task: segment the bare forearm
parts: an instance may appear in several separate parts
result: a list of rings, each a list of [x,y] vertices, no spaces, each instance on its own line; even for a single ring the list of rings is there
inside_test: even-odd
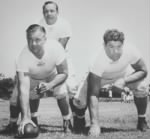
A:
[[[89,99],[89,110],[91,122],[91,124],[98,124],[98,116],[99,118],[98,113],[98,98],[95,96],[90,96]]]
[[[135,82],[143,79],[147,76],[147,72],[143,71],[139,71],[135,72],[132,74],[126,77],[125,78],[125,83],[127,84]]]
[[[64,83],[67,78],[67,74],[59,74],[57,75],[56,76],[49,84],[53,87],[51,88],[54,88],[59,85],[63,83]]]
[[[97,124],[98,122],[98,99],[100,87],[101,78],[98,76],[92,73],[89,73],[88,80],[88,96],[89,100],[88,98],[89,104],[88,102],[90,116],[91,122],[91,124]]]
[[[20,87],[20,102],[22,115],[22,119],[27,118],[29,118],[29,93],[27,92],[30,92],[23,87]]]

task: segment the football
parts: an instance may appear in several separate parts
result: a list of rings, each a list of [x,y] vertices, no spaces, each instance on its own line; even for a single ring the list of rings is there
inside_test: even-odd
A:
[[[29,138],[37,137],[39,134],[39,128],[37,127],[35,127],[31,124],[29,123],[25,125],[24,130],[24,137]]]

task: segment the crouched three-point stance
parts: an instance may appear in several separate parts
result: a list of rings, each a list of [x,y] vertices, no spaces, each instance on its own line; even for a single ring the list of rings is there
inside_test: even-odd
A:
[[[68,75],[68,71],[64,49],[60,45],[57,41],[51,40],[48,41],[46,38],[46,32],[43,27],[36,24],[32,24],[34,25],[29,26],[27,30],[26,29],[27,41],[28,43],[22,51],[18,58],[16,63],[17,79],[17,83],[13,93],[12,98],[14,97],[16,99],[12,99],[11,103],[18,106],[18,111],[13,111],[13,106],[12,104],[10,108],[11,114],[12,119],[10,121],[11,125],[16,122],[17,119],[13,119],[20,113],[19,108],[21,111],[21,122],[18,129],[20,135],[23,135],[23,131],[25,124],[30,123],[35,126],[39,125],[38,124],[37,119],[37,112],[39,104],[39,98],[45,94],[45,93],[49,93],[57,98],[58,105],[61,111],[64,121],[63,127],[65,132],[71,129],[71,124],[70,120],[71,116],[69,112],[69,107],[66,98],[67,91],[66,90],[65,80],[66,80]],[[31,115],[30,113],[31,110]]]
[[[119,89],[122,94],[122,89],[126,86],[132,90],[134,95],[134,100],[137,110],[138,116],[138,120],[137,129],[144,131],[148,128],[145,116],[146,116],[147,100],[148,93],[146,91],[146,85],[144,79],[147,74],[147,69],[145,64],[140,53],[138,52],[136,48],[130,45],[124,43],[124,34],[115,29],[113,29],[105,32],[103,39],[104,39],[104,44],[102,48],[98,52],[98,54],[93,64],[91,65],[89,73],[83,84],[83,85],[87,86],[87,89],[83,89],[77,97],[72,101],[72,107],[74,108],[75,114],[74,126],[78,125],[77,126],[77,130],[81,132],[85,124],[85,120],[84,116],[85,114],[86,106],[81,108],[78,102],[82,103],[87,101],[87,105],[89,109],[91,126],[90,127],[89,134],[97,137],[100,133],[98,118],[98,97],[102,95],[101,89],[105,86],[111,86],[113,85],[112,89],[112,93],[116,93],[118,95]],[[130,65],[134,71],[130,73],[128,69]]]

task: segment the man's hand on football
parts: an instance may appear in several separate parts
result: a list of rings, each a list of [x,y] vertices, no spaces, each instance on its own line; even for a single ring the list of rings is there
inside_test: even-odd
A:
[[[35,128],[36,126],[33,122],[32,120],[28,119],[23,119],[20,123],[19,127],[18,128],[18,133],[19,135],[23,135],[24,133],[24,129],[25,125],[29,123],[33,125]]]

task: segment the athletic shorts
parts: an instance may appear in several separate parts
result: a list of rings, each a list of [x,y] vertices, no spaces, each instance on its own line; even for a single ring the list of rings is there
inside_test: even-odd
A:
[[[66,97],[67,93],[66,83],[64,83],[54,88],[54,91],[52,92],[49,91],[47,96],[50,97],[55,97],[56,99],[60,99],[64,97]],[[39,84],[41,81],[39,80],[30,79],[30,100],[33,100],[40,99],[40,95],[37,93],[36,88]],[[10,104],[14,105],[18,105],[17,104],[19,98],[17,97],[19,97],[18,92],[17,83],[13,91],[12,95],[10,99]]]
[[[87,103],[87,92],[88,82],[87,84],[88,74],[87,77],[84,78],[79,86],[78,90],[74,98],[75,98],[74,101],[74,103],[79,109],[82,108],[86,107]],[[127,87],[132,91],[134,96],[139,97],[144,97],[148,96],[147,85],[146,81],[144,80],[140,80],[142,81],[136,81],[138,82],[128,84]],[[117,79],[117,78],[115,79],[110,81],[104,82],[102,82],[103,86],[109,84],[113,84]]]

